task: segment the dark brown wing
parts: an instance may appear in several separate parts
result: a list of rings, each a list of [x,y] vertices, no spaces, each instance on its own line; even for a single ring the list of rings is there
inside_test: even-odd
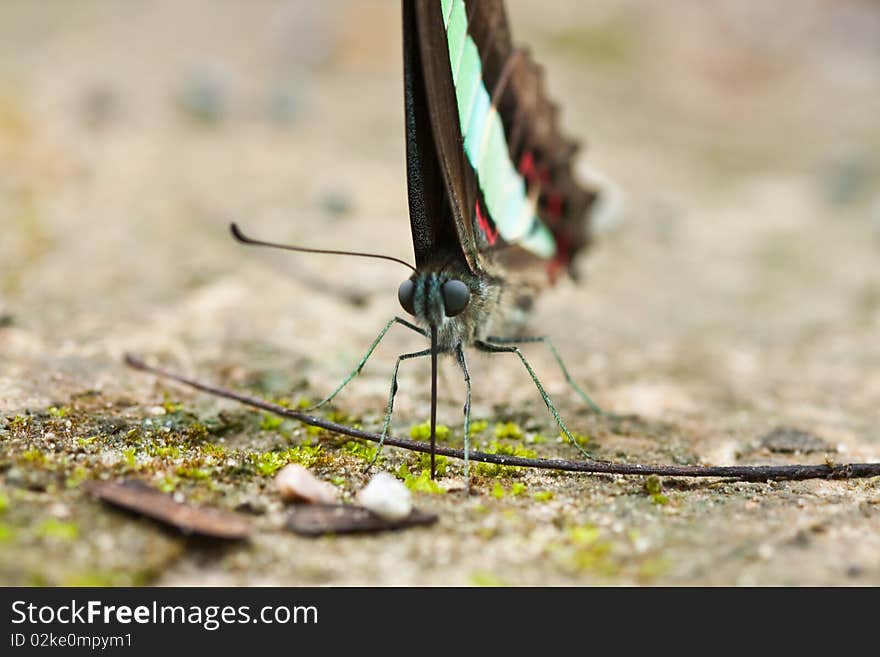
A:
[[[462,256],[471,272],[479,269],[472,220],[476,200],[476,182],[465,162],[453,85],[449,68],[446,42],[439,2],[427,0],[403,0],[404,75],[408,182],[410,217],[417,267],[439,254]]]

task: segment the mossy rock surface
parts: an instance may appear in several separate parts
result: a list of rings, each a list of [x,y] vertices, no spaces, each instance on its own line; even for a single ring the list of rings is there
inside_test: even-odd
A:
[[[358,0],[322,19],[313,15],[283,28],[287,44],[313,44],[298,59],[273,39],[277,3],[156,2],[138,9],[95,0],[79,3],[0,2],[0,171],[0,341],[0,584],[315,584],[319,585],[880,584],[880,481],[729,482],[576,475],[472,464],[472,495],[461,488],[462,463],[448,458],[436,486],[422,474],[427,463],[418,455],[386,447],[376,464],[407,482],[419,507],[440,517],[436,525],[397,533],[308,539],[283,531],[285,511],[271,478],[286,463],[301,463],[353,499],[376,448],[158,380],[123,366],[128,351],[201,379],[300,408],[321,399],[348,374],[398,307],[395,292],[406,271],[389,263],[247,250],[228,238],[230,217],[261,238],[410,257],[401,108],[399,6]],[[790,24],[787,2],[771,6],[746,25],[738,13],[693,9],[693,3],[642,3],[509,1],[513,32],[543,62],[565,131],[589,144],[582,160],[604,171],[625,194],[618,223],[598,219],[595,245],[578,263],[582,282],[561,281],[538,299],[529,330],[550,336],[578,382],[609,411],[638,414],[639,421],[616,422],[589,414],[541,344],[524,350],[582,446],[600,459],[642,463],[733,464],[880,461],[880,150],[878,60],[870,29],[841,41],[831,30],[848,11],[877,14],[864,2],[818,3],[779,49],[778,26]],[[516,357],[472,355],[474,447],[502,453],[578,459],[579,452],[563,441]],[[101,504],[84,490],[89,480],[137,477],[183,501],[240,512],[255,524],[251,541],[227,544],[194,539]],[[380,431],[395,356],[425,347],[418,335],[396,327],[323,417]],[[403,362],[392,433],[423,436],[429,403],[427,363]],[[439,421],[449,429],[441,444],[461,446],[464,386],[454,361],[441,362]],[[186,84],[195,84],[199,103],[180,102]],[[788,442],[761,442],[784,426]],[[202,28],[210,4],[212,30]]]

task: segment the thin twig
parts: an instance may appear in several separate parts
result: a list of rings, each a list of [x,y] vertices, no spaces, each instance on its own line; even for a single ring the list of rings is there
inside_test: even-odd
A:
[[[529,458],[472,451],[468,454],[471,460],[501,465],[598,474],[641,475],[655,475],[675,477],[703,477],[726,478],[755,481],[778,480],[799,480],[815,478],[846,479],[880,476],[880,463],[770,465],[754,466],[681,466],[657,464],[653,465],[554,459]],[[382,439],[381,435],[350,427],[283,407],[259,398],[242,394],[223,388],[206,384],[163,368],[149,365],[132,355],[126,355],[125,362],[133,368],[167,378],[208,393],[229,399],[310,425],[363,440],[378,442]],[[386,436],[384,444],[424,453],[431,453],[430,443]],[[435,454],[461,459],[465,458],[463,450],[437,445]]]

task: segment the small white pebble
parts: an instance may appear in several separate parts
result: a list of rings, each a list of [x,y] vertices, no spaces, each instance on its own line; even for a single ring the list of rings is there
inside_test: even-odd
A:
[[[282,468],[275,477],[275,483],[283,499],[290,501],[304,501],[310,503],[334,504],[338,502],[338,490],[332,485],[315,477],[308,469],[298,464],[289,464]]]
[[[161,416],[166,414],[166,409],[162,406],[154,406],[149,409],[149,414],[156,416]]]
[[[370,481],[357,495],[357,500],[361,505],[386,519],[393,520],[404,518],[409,515],[412,509],[412,500],[410,490],[392,475],[386,472],[378,472]]]
[[[633,539],[633,547],[636,553],[641,554],[645,553],[650,549],[651,545],[650,540],[645,537],[640,536]]]

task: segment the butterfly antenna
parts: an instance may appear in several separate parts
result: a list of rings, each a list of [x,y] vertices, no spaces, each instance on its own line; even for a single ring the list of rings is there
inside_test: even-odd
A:
[[[311,248],[280,244],[253,239],[243,234],[235,222],[230,224],[230,230],[234,238],[241,243],[254,246],[262,246],[300,252],[365,257],[391,261],[403,265],[413,271],[417,271],[415,267],[407,262],[392,256],[372,253],[337,250]]]

